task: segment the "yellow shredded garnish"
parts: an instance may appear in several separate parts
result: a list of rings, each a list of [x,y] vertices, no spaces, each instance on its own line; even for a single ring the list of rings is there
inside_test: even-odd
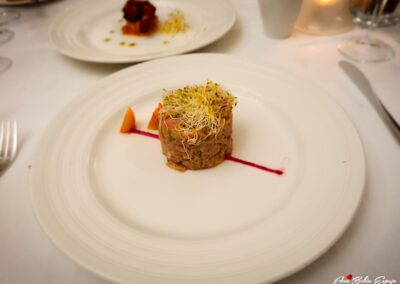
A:
[[[182,136],[188,144],[195,145],[204,140],[211,135],[217,135],[224,125],[225,121],[222,115],[229,113],[236,104],[236,97],[233,96],[219,85],[211,81],[207,81],[205,85],[184,86],[184,88],[175,90],[164,90],[163,101],[163,106],[159,114],[172,119],[179,119],[179,124],[175,129],[183,134]]]
[[[165,34],[174,35],[181,32],[184,32],[187,26],[184,14],[181,10],[175,9],[169,14],[169,18],[164,22],[159,31]]]

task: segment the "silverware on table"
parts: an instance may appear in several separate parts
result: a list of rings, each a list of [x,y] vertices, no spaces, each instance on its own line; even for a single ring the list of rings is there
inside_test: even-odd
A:
[[[400,143],[400,126],[384,106],[379,98],[374,91],[369,81],[362,71],[352,63],[343,60],[338,62],[340,67],[348,76],[352,81],[367,98],[372,105],[381,117],[393,134],[398,140]]]
[[[13,121],[7,120],[8,121],[2,120],[0,124],[0,172],[8,166],[14,159],[16,155],[18,146],[18,136],[17,123],[14,119]]]

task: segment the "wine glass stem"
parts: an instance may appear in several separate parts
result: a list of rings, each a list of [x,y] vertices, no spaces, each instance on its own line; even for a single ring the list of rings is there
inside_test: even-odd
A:
[[[14,32],[10,31],[12,30],[4,29],[0,28],[0,45],[2,45],[11,40],[14,36]]]
[[[371,21],[369,26],[368,27],[370,30],[375,29],[378,25],[379,19],[386,5],[387,1],[388,0],[374,0],[376,1],[376,5],[374,7],[371,17]]]
[[[378,24],[379,18],[384,9],[387,2],[387,0],[375,0],[375,4],[372,12],[370,21],[367,24],[367,28],[364,35],[360,38],[360,42],[367,43],[367,44],[371,42],[371,32],[375,29],[377,28]]]
[[[6,24],[10,22],[19,19],[21,15],[22,14],[18,11],[13,10],[5,9],[0,8],[0,26]]]
[[[367,20],[365,23],[367,28],[364,34],[353,39],[339,44],[338,49],[341,54],[350,59],[360,63],[381,62],[391,60],[395,55],[393,48],[382,40],[375,38],[371,35],[371,31],[377,27],[388,0],[370,0],[369,4],[372,5],[364,11]]]
[[[12,62],[9,58],[3,57],[0,56],[0,73],[2,73],[9,69],[11,67],[12,63]]]

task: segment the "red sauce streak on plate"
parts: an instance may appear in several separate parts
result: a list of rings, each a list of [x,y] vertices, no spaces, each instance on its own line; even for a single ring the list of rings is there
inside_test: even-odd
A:
[[[136,129],[135,129],[131,131],[131,133],[138,134],[144,136],[153,138],[158,139],[159,139],[159,136],[156,134],[155,134],[148,132]]]
[[[261,165],[252,162],[246,161],[232,156],[228,156],[224,159],[230,161],[237,163],[255,168],[271,173],[275,174],[280,176],[284,174],[284,171],[281,169],[274,169]],[[159,135],[144,131],[136,129],[135,129],[131,131],[131,133],[140,135],[156,139],[159,139]]]

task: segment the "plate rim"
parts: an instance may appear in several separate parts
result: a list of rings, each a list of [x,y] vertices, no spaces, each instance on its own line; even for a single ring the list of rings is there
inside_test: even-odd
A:
[[[347,119],[354,135],[360,147],[360,155],[362,169],[360,171],[361,175],[362,185],[359,190],[358,195],[350,214],[345,221],[340,231],[335,233],[335,238],[333,238],[330,244],[326,246],[311,258],[307,261],[302,263],[291,270],[286,271],[286,273],[279,275],[274,279],[270,279],[270,281],[276,281],[284,278],[304,268],[314,262],[325,253],[340,239],[351,224],[360,206],[365,191],[366,179],[366,167],[365,152],[360,135],[352,119],[341,105],[335,101],[329,93],[320,86],[308,79],[306,84],[310,84],[315,88],[321,90],[332,104],[334,104]],[[39,223],[41,228],[49,238],[53,244],[72,260],[76,263],[95,274],[103,278],[120,283],[125,283],[99,270],[96,270],[64,248],[61,241],[55,239],[52,232],[45,225],[46,222],[40,214],[38,205],[35,201],[33,180],[35,171],[35,167],[33,167],[30,178],[31,180],[31,200],[36,218]],[[98,82],[74,98],[65,106],[61,110],[51,121],[47,126],[42,135],[34,152],[33,165],[37,164],[37,161],[41,160],[40,149],[43,147],[41,142],[49,137],[49,129],[53,128],[57,121],[62,117],[64,112],[72,107],[85,96],[89,96],[101,83]],[[213,56],[237,59],[257,65],[265,65],[241,56],[211,53],[197,54],[182,55],[166,58],[159,59],[155,61],[141,63],[140,66],[149,65],[166,60],[170,61],[178,57],[204,57]],[[279,66],[270,63],[267,67],[273,69],[285,72],[296,78],[302,78],[301,76]],[[135,65],[123,69],[107,76],[100,81],[110,80],[115,76],[121,76],[120,74],[124,72],[128,72],[127,69],[133,69],[139,65]]]
[[[211,44],[225,36],[233,27],[237,20],[237,12],[232,2],[228,0],[217,0],[225,2],[226,6],[230,8],[227,15],[231,18],[227,21],[224,29],[221,29],[221,31],[200,44],[197,44],[192,47],[181,49],[183,50],[174,51],[160,55],[141,55],[136,58],[127,56],[126,57],[105,59],[97,58],[89,58],[84,56],[67,50],[54,40],[52,33],[57,25],[57,22],[68,14],[76,9],[80,6],[90,2],[95,2],[92,0],[85,0],[77,4],[63,10],[56,14],[51,21],[47,31],[47,35],[52,45],[57,51],[63,55],[73,59],[85,62],[113,64],[134,63],[144,62],[145,61],[183,54],[200,49]]]

